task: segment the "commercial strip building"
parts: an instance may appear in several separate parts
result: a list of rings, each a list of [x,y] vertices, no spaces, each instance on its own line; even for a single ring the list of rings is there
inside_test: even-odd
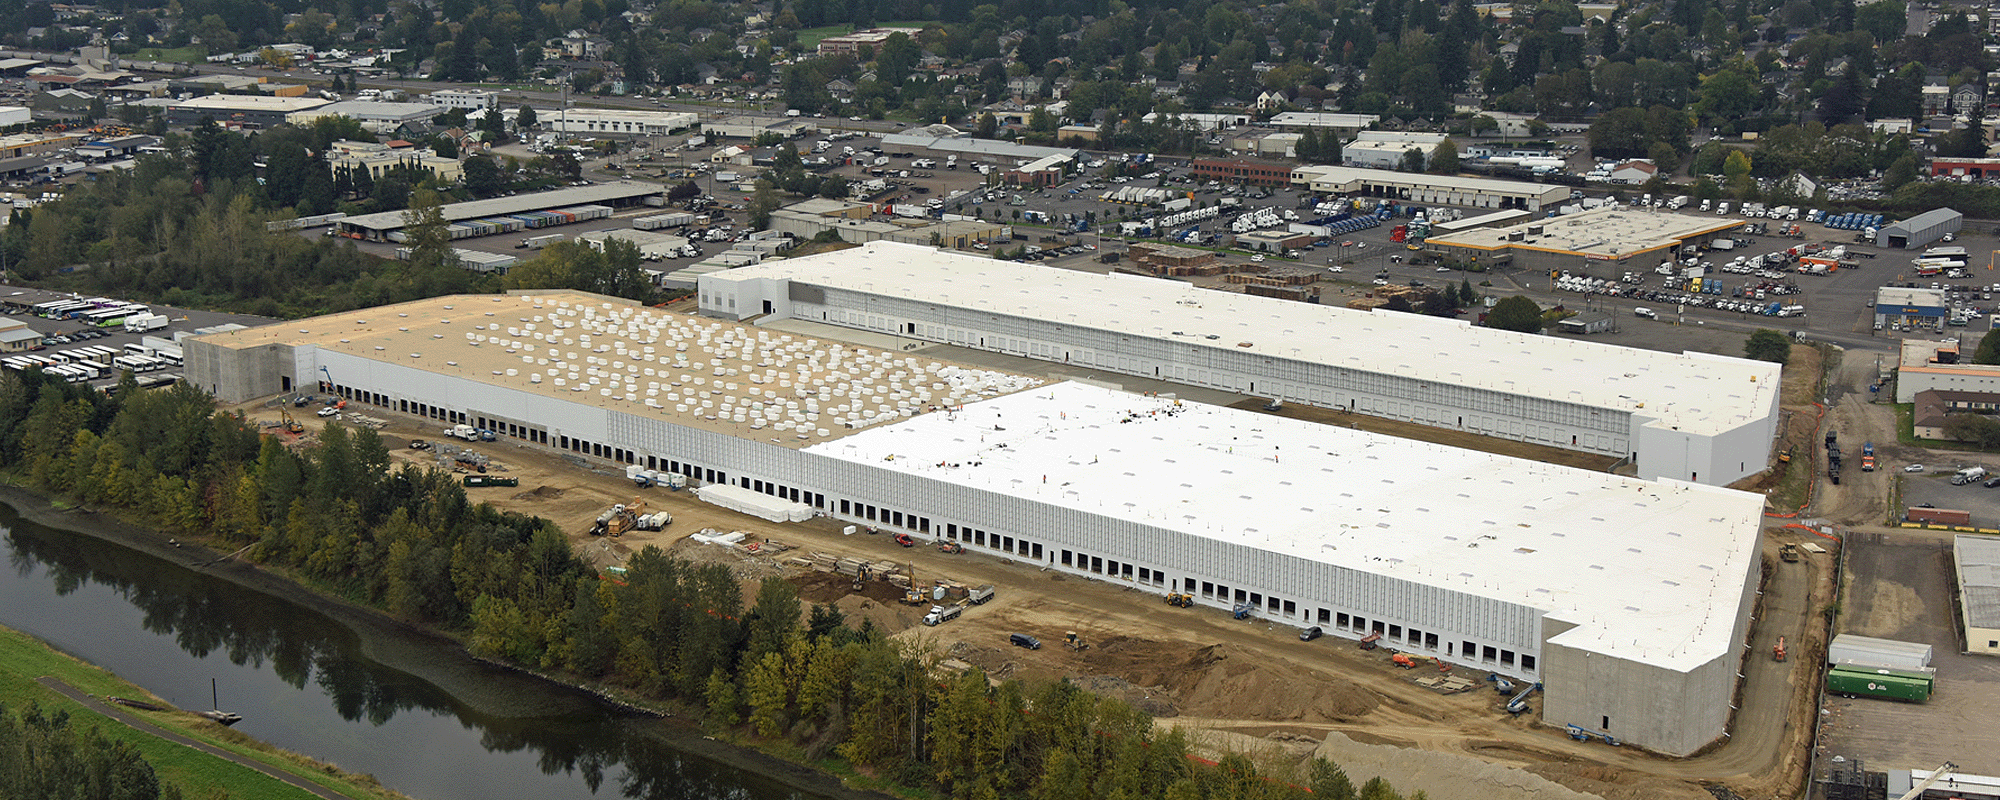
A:
[[[1195,177],[1224,183],[1272,186],[1283,186],[1292,182],[1293,168],[1284,164],[1242,160],[1208,159],[1194,159],[1191,165],[1191,172]]]
[[[1933,340],[1905,339],[1902,343],[1896,383],[1896,403],[1913,403],[1919,393],[1934,390],[1987,393],[2000,393],[2000,365],[1984,365],[1961,361],[1958,340]]]
[[[1942,332],[1950,312],[1945,290],[1894,286],[1885,286],[1877,289],[1874,308],[1874,321],[1877,331],[1896,324],[1912,328],[1926,328]]]
[[[187,377],[226,403],[318,386],[355,404],[492,429],[512,440],[764,494],[846,520],[962,543],[970,550],[1036,562],[1059,574],[1189,593],[1210,608],[1248,607],[1274,623],[1321,626],[1334,636],[1364,638],[1543,685],[1543,721],[1605,730],[1628,744],[1683,756],[1725,736],[1756,585],[1761,497],[1712,486],[1613,476],[1070,382],[1056,383],[650,309],[610,298],[561,291],[542,295],[446,297],[186,340]]]
[[[1505,227],[1472,229],[1432,235],[1423,245],[1426,250],[1444,257],[1489,266],[1510,266],[1533,271],[1576,269],[1591,263],[1625,269],[1652,268],[1661,262],[1673,260],[1681,245],[1743,226],[1742,220],[1678,214],[1650,208],[1627,208],[1615,205],[1553,218],[1530,220]]]
[[[441,209],[445,222],[452,223],[587,205],[609,206],[614,208],[640,205],[659,206],[664,204],[665,186],[628,181],[617,182],[443,205]],[[346,217],[334,223],[336,232],[345,236],[373,241],[392,240],[406,226],[405,211],[392,211]]]
[[[965,218],[946,220],[900,217],[878,220],[869,216],[870,206],[859,206],[862,213],[856,214],[854,204],[828,200],[810,200],[771,212],[770,230],[792,236],[800,240],[808,240],[826,231],[835,231],[845,243],[860,244],[881,241],[941,247],[961,251],[972,250],[975,243],[996,241],[1006,238],[1009,228],[999,222]]]
[[[1145,277],[1094,274],[878,242],[862,247],[702,276],[698,293],[701,313],[725,319],[795,318],[1102,370],[1320,406],[1568,449],[1635,459],[1639,475],[1723,485],[1765,469],[1778,416],[1779,365],[1698,353],[1673,354],[1476,327],[1455,319],[1340,309],[1206,290]]]
[[[1960,595],[1961,623],[1964,630],[1968,652],[2000,656],[2000,537],[1962,534],[1954,537],[1953,559]]]
[[[1305,165],[1291,169],[1289,179],[1292,185],[1304,187],[1316,194],[1334,194],[1383,198],[1416,204],[1439,204],[1480,208],[1539,210],[1552,209],[1568,200],[1570,188],[1564,186],[1470,177],[1429,175],[1341,166]]]

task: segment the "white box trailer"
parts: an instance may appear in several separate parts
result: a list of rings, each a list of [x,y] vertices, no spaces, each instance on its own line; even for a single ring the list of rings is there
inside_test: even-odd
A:
[[[568,238],[565,234],[545,234],[522,239],[517,249],[523,248],[534,250],[542,249],[552,244],[564,241]]]
[[[633,221],[633,227],[638,230],[656,230],[686,226],[695,222],[695,215],[688,212],[674,212],[640,217]]]
[[[169,319],[165,315],[154,313],[147,313],[127,317],[123,320],[124,330],[129,333],[137,333],[155,330],[166,327],[169,323]]]
[[[1829,645],[1827,658],[1830,665],[1843,665],[1929,672],[1935,671],[1932,666],[1933,648],[1929,644],[1891,640],[1845,634],[1835,636]]]

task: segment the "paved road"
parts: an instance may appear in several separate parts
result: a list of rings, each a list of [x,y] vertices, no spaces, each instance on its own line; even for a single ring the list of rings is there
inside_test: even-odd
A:
[[[76,689],[56,678],[45,676],[37,679],[40,684],[62,694],[94,711],[142,732],[149,733],[168,741],[186,746],[241,765],[328,800],[350,800],[347,796],[289,773],[274,769],[262,763],[167,730],[109,705]]]

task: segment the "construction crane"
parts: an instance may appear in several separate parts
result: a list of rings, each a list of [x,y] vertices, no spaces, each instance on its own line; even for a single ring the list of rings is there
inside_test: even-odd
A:
[[[1899,797],[1898,800],[1914,800],[1922,795],[1928,788],[1948,774],[1956,771],[1956,765],[1952,762],[1946,761],[1938,769],[1933,771],[1931,775],[1920,781],[1909,791]]]

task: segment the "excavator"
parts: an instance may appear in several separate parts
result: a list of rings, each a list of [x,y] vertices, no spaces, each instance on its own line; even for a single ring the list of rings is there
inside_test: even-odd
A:
[[[284,408],[279,407],[282,423],[282,428],[286,433],[296,435],[304,433],[304,427],[291,416]]]

